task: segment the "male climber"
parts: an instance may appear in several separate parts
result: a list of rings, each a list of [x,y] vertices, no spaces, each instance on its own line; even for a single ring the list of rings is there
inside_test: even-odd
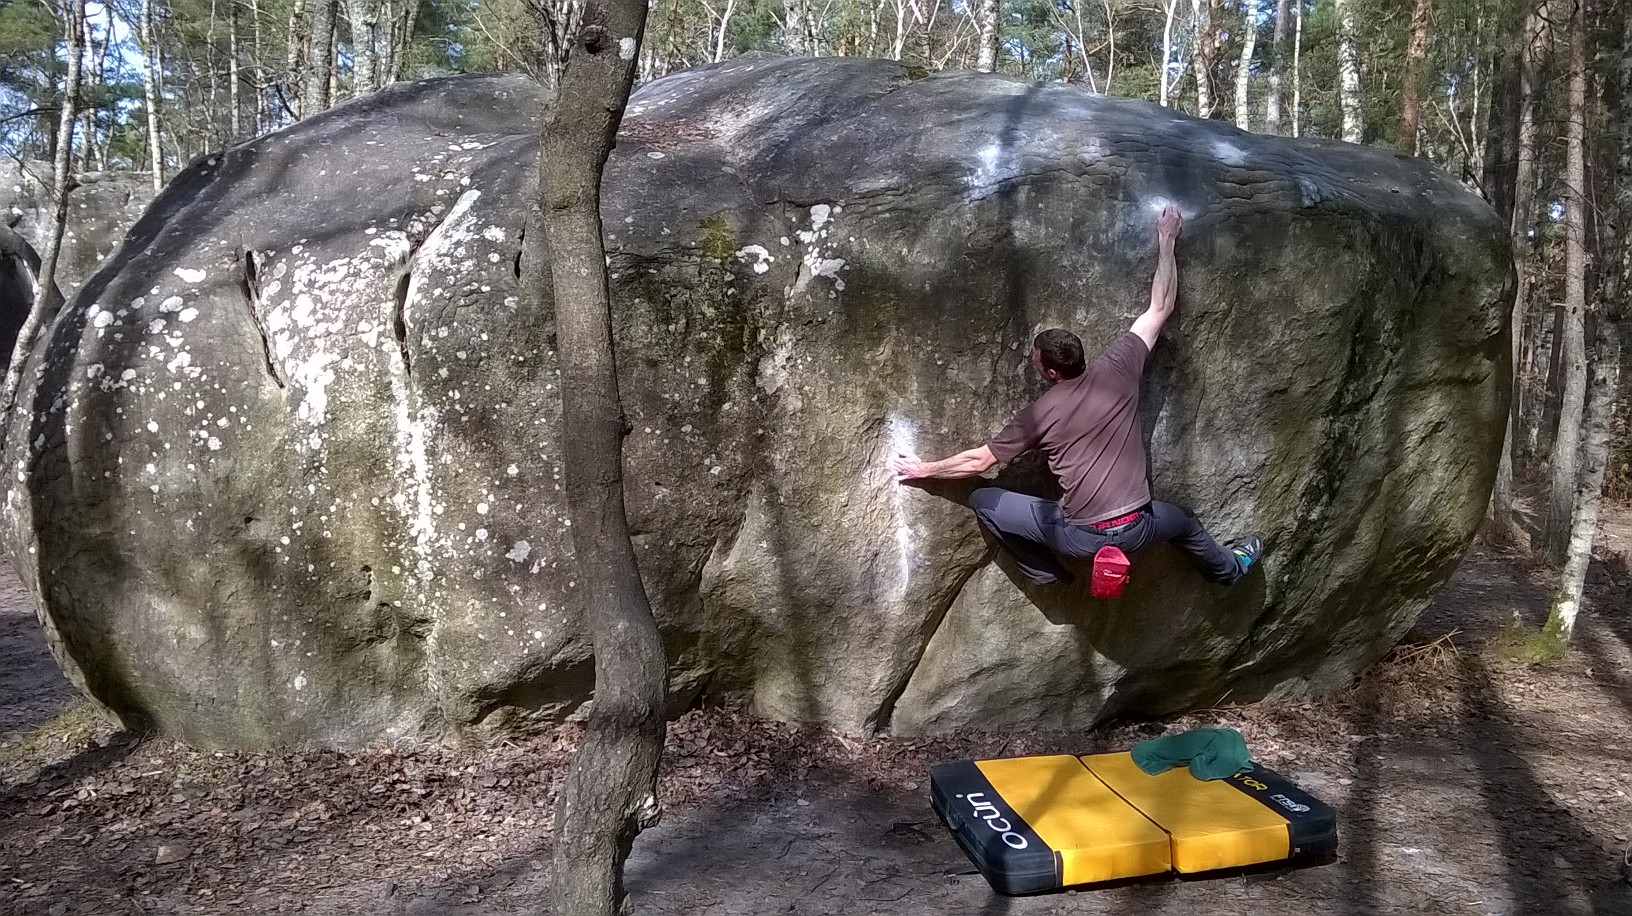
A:
[[[1164,206],[1157,219],[1158,259],[1149,308],[1090,365],[1085,365],[1083,346],[1075,334],[1057,328],[1037,334],[1030,360],[1049,388],[987,443],[939,461],[925,462],[910,453],[893,456],[891,466],[901,480],[972,478],[1035,447],[1043,450],[1064,494],[1057,502],[989,486],[975,489],[968,499],[979,521],[1016,560],[1023,574],[1038,586],[1075,579],[1055,556],[1090,557],[1107,545],[1131,553],[1158,541],[1171,540],[1187,551],[1200,572],[1211,581],[1228,585],[1243,577],[1264,551],[1261,538],[1253,534],[1231,550],[1217,544],[1190,509],[1152,499],[1138,415],[1141,375],[1149,354],[1174,308],[1177,290],[1175,248],[1182,221],[1176,206]]]

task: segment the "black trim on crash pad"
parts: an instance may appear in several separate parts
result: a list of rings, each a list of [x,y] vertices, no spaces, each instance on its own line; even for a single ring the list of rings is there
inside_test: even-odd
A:
[[[1022,895],[1061,888],[1062,864],[1060,854],[1046,845],[1031,828],[994,789],[972,760],[959,760],[931,767],[931,806],[965,854],[971,859],[995,891],[1007,895]],[[1009,826],[1009,830],[1000,830],[993,824]]]
[[[1254,761],[1251,771],[1240,772],[1228,778],[1228,783],[1288,821],[1290,860],[1311,858],[1320,859],[1336,857],[1338,838],[1335,811],[1283,776]]]

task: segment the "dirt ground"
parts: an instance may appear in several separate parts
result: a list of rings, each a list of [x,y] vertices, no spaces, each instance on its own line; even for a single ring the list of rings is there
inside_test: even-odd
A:
[[[1632,890],[1620,874],[1632,818],[1632,512],[1619,506],[1608,517],[1571,654],[1561,663],[1520,665],[1503,652],[1505,620],[1540,624],[1553,575],[1523,558],[1477,546],[1403,647],[1346,693],[1310,703],[1218,709],[1159,722],[1126,723],[1092,732],[973,734],[925,740],[857,740],[754,721],[730,709],[693,712],[672,726],[664,768],[665,819],[638,840],[626,878],[637,912],[644,914],[1163,914],[1626,914],[1632,916]],[[569,729],[523,744],[456,750],[381,746],[362,753],[220,754],[112,731],[79,706],[48,655],[30,603],[7,571],[0,581],[0,909],[6,915],[273,913],[487,916],[547,913],[549,829],[555,789],[575,738]],[[926,767],[952,757],[1119,749],[1166,730],[1215,725],[1238,728],[1258,758],[1338,808],[1341,840],[1335,865],[1200,879],[1162,879],[1027,898],[999,897],[975,874],[928,807]]]

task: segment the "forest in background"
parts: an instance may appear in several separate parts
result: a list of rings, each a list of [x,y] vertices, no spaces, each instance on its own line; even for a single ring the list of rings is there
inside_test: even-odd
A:
[[[1573,623],[1602,494],[1632,495],[1628,411],[1616,408],[1632,250],[1620,226],[1632,213],[1632,66],[1626,53],[1632,22],[1623,0],[652,0],[637,73],[642,80],[748,52],[893,58],[930,71],[973,68],[1033,80],[1077,83],[1106,94],[1147,100],[1263,133],[1371,143],[1434,161],[1508,217],[1519,280],[1514,305],[1515,410],[1491,512],[1491,537],[1542,551],[1563,568],[1554,629],[1566,636]],[[22,163],[53,161],[58,212],[74,173],[112,170],[151,173],[155,187],[190,160],[398,81],[461,71],[519,68],[552,85],[560,79],[582,0],[0,0],[0,151]],[[1542,493],[1530,517],[1516,511],[1515,480]],[[37,240],[48,287],[58,240]],[[37,315],[18,343],[20,356],[43,321]]]
[[[748,52],[891,58],[930,70],[979,69],[1035,80],[1079,83],[1104,94],[1161,102],[1258,132],[1388,144],[1431,159],[1477,188],[1501,94],[1533,0],[973,0],[653,0],[639,70],[641,81]],[[284,126],[306,114],[398,81],[455,72],[522,69],[551,82],[558,78],[579,2],[572,0],[86,0],[77,146],[80,168],[148,171],[155,158],[149,122],[157,122],[160,170],[171,171],[201,154]],[[10,155],[50,160],[67,69],[67,28],[78,0],[2,0],[0,12],[0,144]],[[1569,2],[1545,10],[1549,43],[1568,42]],[[1551,141],[1563,138],[1563,112],[1552,106],[1545,127]]]

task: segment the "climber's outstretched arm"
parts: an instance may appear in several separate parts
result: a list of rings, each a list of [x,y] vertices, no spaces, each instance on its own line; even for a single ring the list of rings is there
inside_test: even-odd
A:
[[[1163,327],[1173,311],[1177,292],[1176,241],[1181,231],[1182,217],[1176,206],[1169,204],[1162,209],[1157,219],[1158,251],[1158,262],[1153,282],[1149,308],[1134,323],[1131,330],[1143,340],[1148,349],[1152,351]]]
[[[937,461],[923,462],[914,454],[903,452],[891,457],[890,466],[900,480],[931,479],[959,479],[979,476],[998,462],[986,444]]]

